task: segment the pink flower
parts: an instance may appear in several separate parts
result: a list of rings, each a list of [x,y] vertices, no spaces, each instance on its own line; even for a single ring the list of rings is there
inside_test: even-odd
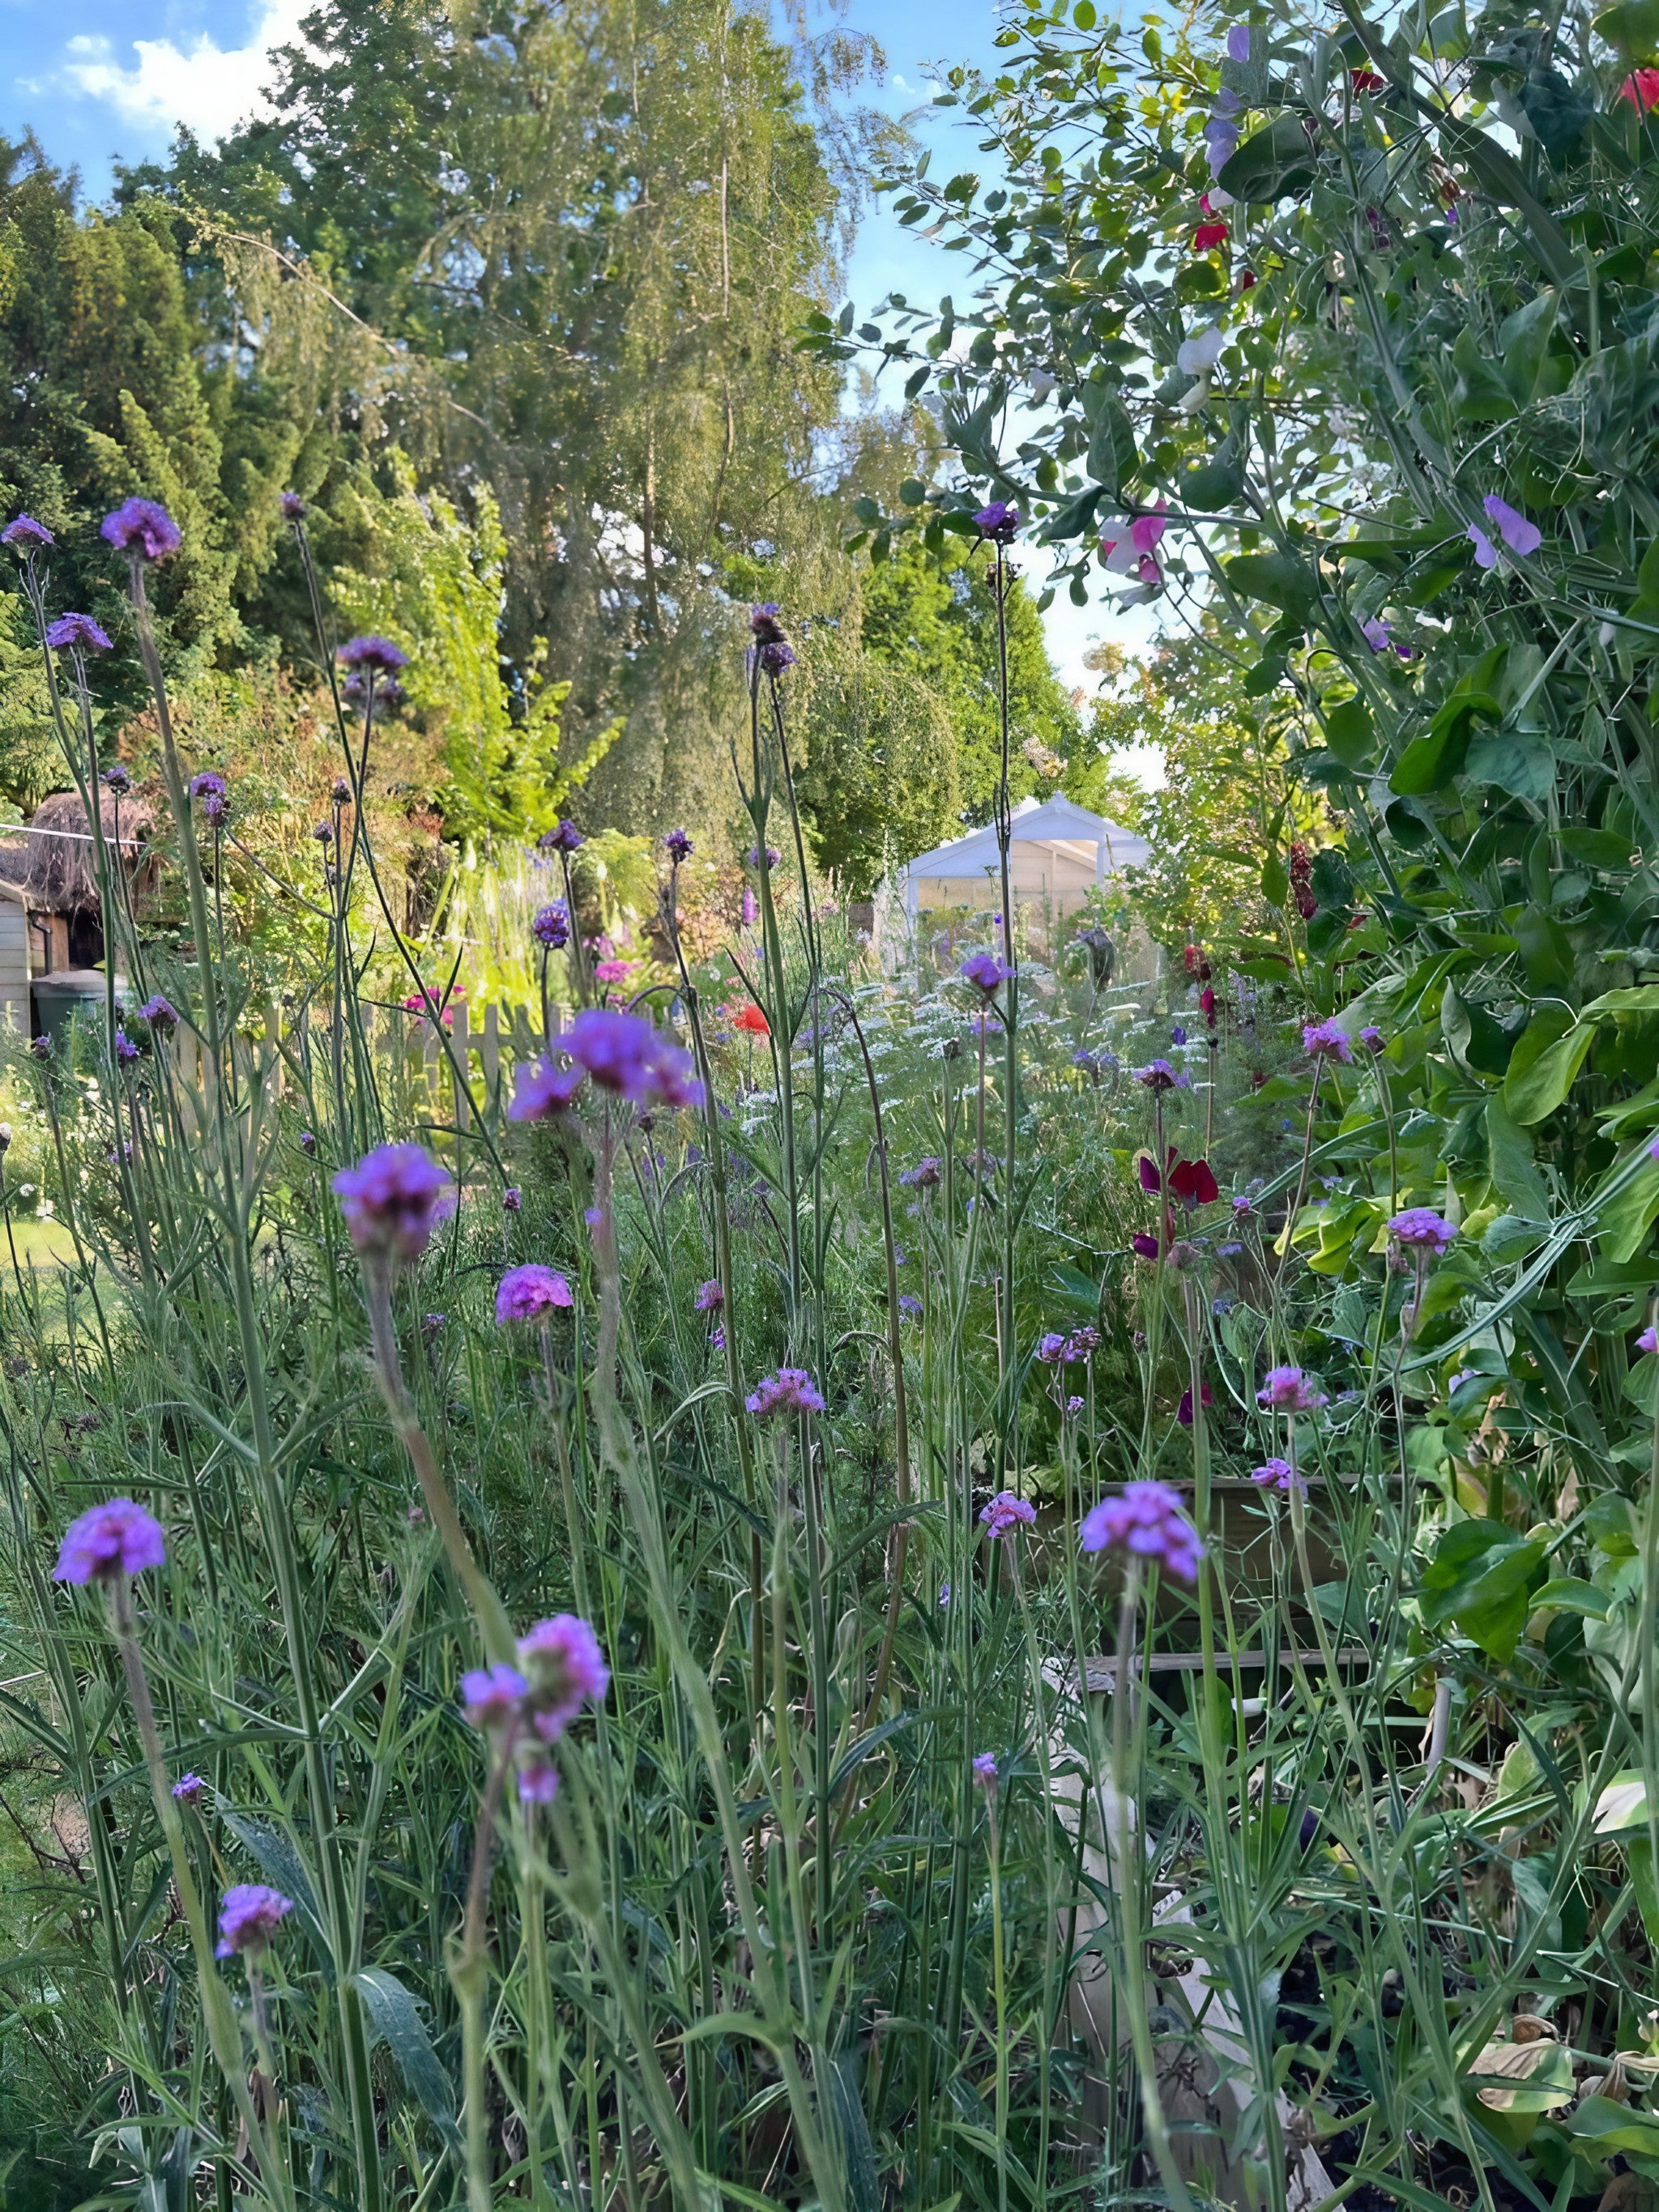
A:
[[[632,963],[620,959],[611,959],[597,963],[593,971],[596,981],[604,985],[609,986],[625,982],[631,972]]]

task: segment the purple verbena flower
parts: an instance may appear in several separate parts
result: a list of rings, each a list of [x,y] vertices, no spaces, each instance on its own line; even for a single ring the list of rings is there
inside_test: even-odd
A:
[[[578,1066],[556,1067],[544,1058],[531,1066],[521,1062],[515,1073],[514,1095],[507,1110],[509,1120],[523,1122],[539,1120],[568,1110],[586,1077],[586,1070]]]
[[[1389,1233],[1402,1248],[1427,1251],[1443,1252],[1459,1234],[1455,1227],[1431,1208],[1421,1206],[1405,1209],[1390,1218],[1388,1226]]]
[[[1085,1408],[1086,1401],[1083,1396],[1074,1394],[1067,1397],[1065,1402],[1065,1413],[1070,1416],[1074,1416],[1081,1413]]]
[[[775,1376],[764,1377],[755,1391],[747,1396],[744,1402],[750,1413],[760,1419],[790,1411],[813,1413],[823,1412],[825,1402],[806,1371],[782,1366]]]
[[[520,1671],[503,1662],[497,1662],[486,1668],[467,1670],[461,1678],[460,1695],[468,1721],[482,1731],[501,1731],[516,1722],[530,1686]]]
[[[972,1770],[975,1782],[985,1790],[988,1796],[994,1796],[998,1786],[999,1772],[995,1759],[991,1753],[980,1753],[972,1759]]]
[[[1133,1071],[1134,1079],[1152,1091],[1164,1091],[1176,1088],[1190,1088],[1190,1079],[1183,1073],[1177,1073],[1165,1058],[1155,1058],[1145,1067]]]
[[[696,1292],[694,1301],[694,1310],[704,1313],[719,1310],[724,1304],[724,1290],[719,1279],[710,1279],[702,1283]]]
[[[781,610],[778,602],[766,602],[755,605],[750,608],[750,623],[751,635],[758,645],[781,642],[787,638],[787,633],[780,619]]]
[[[1139,1480],[1128,1483],[1117,1496],[1101,1500],[1085,1518],[1080,1529],[1081,1549],[1092,1554],[1108,1549],[1124,1551],[1133,1559],[1155,1561],[1178,1579],[1194,1583],[1205,1552],[1175,1490],[1161,1481]]]
[[[117,762],[101,773],[101,781],[115,797],[118,798],[130,791],[132,786],[132,779],[130,772],[123,763]]]
[[[562,1273],[537,1263],[527,1263],[508,1270],[499,1282],[495,1302],[495,1318],[498,1324],[545,1319],[554,1310],[573,1308],[574,1301],[568,1281]]]
[[[959,971],[963,979],[982,993],[987,1000],[993,998],[1012,973],[1011,969],[993,953],[983,951],[971,954],[963,962]]]
[[[523,1204],[523,1193],[521,1188],[515,1186],[508,1186],[502,1191],[501,1206],[503,1212],[508,1214],[516,1214],[521,1212]]]
[[[570,920],[568,908],[562,900],[543,906],[532,920],[531,932],[537,943],[550,951],[559,951],[566,945],[570,937]]]
[[[1271,1369],[1265,1377],[1263,1388],[1257,1393],[1257,1404],[1275,1411],[1298,1413],[1316,1410],[1327,1402],[1325,1396],[1310,1387],[1300,1367],[1286,1365]]]
[[[1376,1055],[1385,1048],[1386,1040],[1381,1029],[1374,1025],[1367,1025],[1360,1030],[1358,1034],[1357,1042],[1368,1051]]]
[[[298,1142],[302,1153],[308,1158],[315,1157],[318,1147],[318,1141],[314,1133],[302,1128],[298,1134]]]
[[[290,489],[279,495],[279,507],[283,519],[290,522],[297,522],[303,520],[307,511],[307,503],[301,495]]]
[[[708,1332],[708,1340],[710,1346],[714,1352],[723,1353],[726,1347],[726,1337],[723,1327],[717,1326]]]
[[[1065,1359],[1067,1340],[1064,1334],[1058,1332],[1048,1332],[1040,1339],[1036,1349],[1036,1358],[1046,1364],[1059,1364]]]
[[[1288,1492],[1296,1480],[1295,1472],[1289,1461],[1276,1455],[1267,1458],[1264,1462],[1251,1470],[1250,1480],[1264,1489],[1272,1487]]]
[[[797,664],[797,656],[792,645],[783,640],[762,644],[758,651],[759,664],[763,671],[769,676],[776,677]]]
[[[1092,1325],[1085,1324],[1072,1333],[1066,1344],[1063,1357],[1066,1363],[1086,1362],[1101,1342],[1100,1331]]]
[[[71,612],[60,617],[49,624],[45,635],[48,647],[55,650],[107,652],[112,649],[112,641],[100,624],[88,616],[80,612]]]
[[[602,1702],[611,1679],[603,1650],[591,1624],[578,1615],[562,1613],[537,1623],[519,1643],[516,1655],[528,1682],[526,1705],[533,1727],[543,1742],[550,1744],[562,1734],[586,1701]]]
[[[185,1773],[172,1787],[171,1793],[173,1799],[182,1803],[195,1805],[205,1792],[207,1785],[204,1778],[192,1771]]]
[[[390,678],[408,665],[409,655],[388,639],[373,634],[355,637],[338,648],[336,659],[349,671]]]
[[[165,1534],[157,1519],[130,1498],[118,1496],[88,1510],[71,1523],[64,1538],[52,1579],[83,1585],[93,1580],[108,1580],[121,1575],[135,1575],[165,1564]]]
[[[141,1055],[139,1048],[126,1034],[124,1029],[117,1026],[112,1041],[113,1055],[118,1066],[128,1066],[138,1060]]]
[[[181,532],[163,507],[153,501],[134,496],[103,519],[100,534],[112,545],[146,562],[161,561],[177,550],[182,543]]]
[[[996,1493],[980,1512],[979,1519],[992,1539],[1005,1539],[1018,1525],[1033,1525],[1036,1516],[1034,1505],[1006,1489]]]
[[[924,1310],[921,1299],[912,1293],[902,1292],[897,1301],[899,1313],[902,1318],[910,1320],[921,1319]]]
[[[564,817],[553,828],[543,833],[538,841],[538,848],[547,851],[558,851],[569,854],[578,849],[585,841],[583,836],[573,821]]]
[[[1331,1059],[1345,1065],[1352,1065],[1353,1059],[1352,1043],[1347,1035],[1334,1018],[1304,1025],[1303,1029],[1303,1048],[1310,1057]]]
[[[676,829],[665,836],[664,845],[675,866],[684,864],[690,857],[695,850],[694,842],[684,829]]]
[[[901,1172],[897,1179],[901,1187],[915,1188],[930,1188],[938,1186],[942,1178],[942,1163],[937,1157],[926,1156],[910,1168]]]
[[[0,542],[27,557],[38,550],[46,550],[55,544],[54,533],[27,514],[20,514],[0,532]]]
[[[226,1960],[238,1954],[260,1954],[266,1948],[283,1919],[293,1908],[293,1900],[275,1889],[264,1885],[237,1884],[224,1892],[219,1917],[220,1939],[216,1946],[215,1957]]]
[[[363,1254],[412,1260],[423,1251],[437,1223],[453,1209],[453,1186],[447,1172],[416,1143],[392,1144],[374,1147],[355,1166],[337,1172],[331,1187],[340,1200],[352,1243]]]
[[[551,1803],[556,1796],[559,1782],[557,1770],[538,1746],[527,1747],[517,1774],[518,1794],[521,1803],[544,1806]]]
[[[641,1017],[609,1009],[586,1009],[578,1014],[566,1041],[572,1060],[586,1069],[598,1085],[639,1105],[688,1106],[702,1103],[702,1085],[694,1079],[692,1057]]]

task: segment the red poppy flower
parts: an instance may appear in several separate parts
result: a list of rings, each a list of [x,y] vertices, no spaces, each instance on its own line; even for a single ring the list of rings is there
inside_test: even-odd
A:
[[[1216,1024],[1216,997],[1212,988],[1207,985],[1200,994],[1199,1005],[1211,1028]]]
[[[1218,1197],[1218,1185],[1206,1161],[1176,1161],[1170,1173],[1170,1186],[1173,1194],[1187,1206],[1212,1202]]]
[[[1382,76],[1366,67],[1351,69],[1351,81],[1354,92],[1361,94],[1375,93],[1384,88],[1385,81]]]
[[[757,1036],[769,1036],[769,1025],[762,1008],[752,1003],[746,1003],[729,1014],[734,1029]]]
[[[1193,243],[1194,251],[1201,252],[1224,244],[1230,234],[1228,225],[1224,221],[1215,220],[1200,224],[1194,231]]]
[[[1645,67],[1633,71],[1622,83],[1616,96],[1616,100],[1627,102],[1644,113],[1659,107],[1659,68]]]

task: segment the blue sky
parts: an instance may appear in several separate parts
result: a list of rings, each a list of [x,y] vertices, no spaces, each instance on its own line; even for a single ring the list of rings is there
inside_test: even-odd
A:
[[[270,48],[292,39],[312,0],[0,0],[0,131],[12,137],[32,127],[53,161],[79,167],[88,198],[98,199],[108,190],[114,158],[132,161],[164,154],[176,122],[185,120],[205,139],[222,135],[258,102]],[[844,21],[878,39],[886,54],[886,76],[877,96],[896,115],[928,101],[938,67],[954,62],[994,64],[994,0],[848,0]],[[848,289],[862,311],[895,288],[925,303],[961,281],[962,262],[892,222],[878,199],[868,213],[848,269]],[[1081,659],[1092,638],[1107,633],[1133,647],[1145,640],[1146,618],[1094,606],[1078,611],[1062,598],[1048,617],[1051,650],[1066,683],[1093,687]],[[969,166],[974,134],[943,116],[925,119],[922,136],[939,147],[936,160]],[[961,155],[945,153],[954,138]]]

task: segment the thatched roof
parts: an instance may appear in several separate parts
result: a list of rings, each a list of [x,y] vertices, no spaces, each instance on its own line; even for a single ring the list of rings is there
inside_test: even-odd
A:
[[[64,914],[96,906],[98,899],[94,855],[88,815],[77,793],[72,790],[52,794],[41,802],[22,838],[0,841],[0,877],[19,886],[31,908]],[[144,801],[130,797],[118,804],[121,856],[130,876],[141,869],[153,826],[153,811]],[[106,791],[100,793],[101,822],[106,837],[114,842],[118,801]]]

